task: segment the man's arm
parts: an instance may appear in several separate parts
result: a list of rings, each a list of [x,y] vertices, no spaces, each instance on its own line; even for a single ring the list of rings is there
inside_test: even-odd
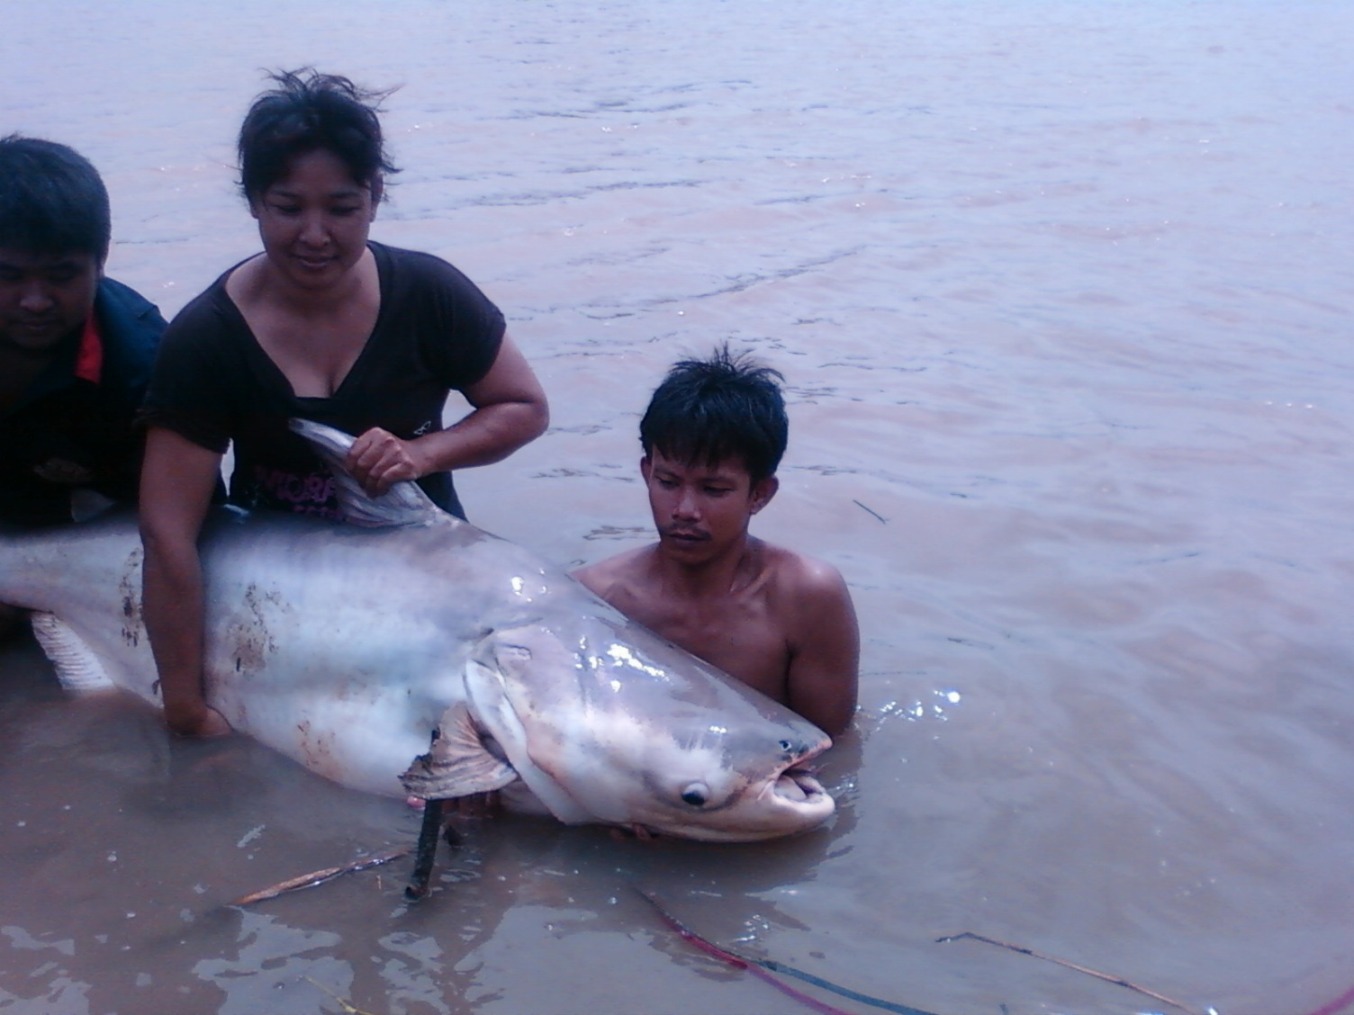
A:
[[[853,604],[844,580],[838,571],[826,563],[801,558],[802,570],[793,589],[793,641],[787,682],[788,706],[835,738],[848,728],[857,707],[859,658],[859,630]]]
[[[203,687],[204,596],[197,540],[219,475],[220,455],[202,448],[170,430],[152,426],[147,437],[140,492],[139,515],[144,552],[143,613],[158,670],[166,722],[177,733],[200,736],[220,735],[231,731],[225,719],[205,702]]]

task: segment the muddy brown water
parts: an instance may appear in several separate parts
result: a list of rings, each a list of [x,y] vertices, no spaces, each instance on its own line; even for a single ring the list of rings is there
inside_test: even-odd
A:
[[[617,841],[606,832],[508,818],[465,826],[461,850],[443,856],[429,901],[406,906],[399,869],[372,870],[243,910],[223,904],[269,883],[413,842],[418,819],[401,805],[339,790],[243,739],[208,745],[170,742],[149,710],[119,697],[66,698],[28,640],[0,650],[0,1007],[6,1015],[139,1013],[764,1013],[809,1009],[682,941],[633,889],[649,890],[709,939],[878,997],[948,1015],[1178,1011],[1169,1004],[1055,964],[950,935],[969,930],[1115,975],[1203,1013],[1305,1015],[1354,985],[1351,773],[1354,769],[1351,326],[1352,6],[1319,2],[884,2],[296,2],[53,4],[13,0],[0,45],[0,128],[69,141],[102,168],[114,197],[115,243],[108,270],[173,312],[257,242],[232,180],[232,135],[264,68],[312,63],[396,91],[385,115],[400,172],[372,235],[447,256],[497,299],[553,398],[553,429],[524,452],[459,480],[471,519],[565,564],[595,559],[648,538],[635,426],[648,394],[669,361],[727,338],[784,371],[793,427],[779,495],[755,531],[831,560],[848,576],[864,632],[860,720],[824,769],[842,807],[830,827],[792,841],[737,847]],[[805,988],[852,1013],[870,1006]]]

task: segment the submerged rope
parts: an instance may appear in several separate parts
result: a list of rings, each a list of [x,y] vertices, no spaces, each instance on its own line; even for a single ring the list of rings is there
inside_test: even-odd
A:
[[[780,973],[800,979],[815,986],[858,1002],[892,1012],[896,1015],[935,1015],[930,1012],[870,996],[836,984],[822,978],[774,961],[750,958],[728,950],[697,934],[667,911],[652,893],[635,888],[636,892],[653,906],[668,925],[697,948],[739,969],[744,969],[804,1004],[825,1015],[850,1015],[841,1010],[818,1000],[770,976],[767,971]]]
[[[1309,1015],[1338,1015],[1354,1003],[1354,986],[1341,995],[1311,1012]]]

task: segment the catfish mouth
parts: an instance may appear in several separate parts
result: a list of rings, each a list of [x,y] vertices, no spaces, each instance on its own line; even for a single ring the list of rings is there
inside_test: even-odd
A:
[[[785,751],[778,766],[770,771],[755,797],[762,809],[765,826],[772,836],[797,834],[822,824],[835,812],[836,802],[818,779],[820,757],[833,742],[818,730],[812,729],[818,735],[796,744],[787,739],[779,743]]]
[[[834,814],[836,805],[833,798],[823,787],[813,771],[802,758],[759,782],[755,782],[729,806],[701,814],[697,812],[675,824],[664,827],[651,823],[642,827],[632,823],[625,827],[638,837],[672,835],[697,841],[731,843],[746,843],[797,835],[822,825]]]
[[[824,800],[831,800],[811,768],[796,765],[780,773],[771,786],[771,795],[777,800],[793,806],[821,806]]]

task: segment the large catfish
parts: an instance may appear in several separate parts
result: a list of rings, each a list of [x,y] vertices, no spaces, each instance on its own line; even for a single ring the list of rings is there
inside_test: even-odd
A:
[[[200,539],[206,586],[206,682],[208,699],[234,727],[342,785],[379,794],[445,798],[504,788],[508,798],[532,798],[562,822],[615,824],[700,840],[749,841],[795,833],[818,825],[833,813],[834,801],[801,766],[831,745],[827,736],[810,723],[626,619],[562,572],[525,550],[438,510],[412,482],[371,500],[340,467],[351,437],[315,424],[295,423],[333,465],[349,522],[329,523],[293,516],[218,509]],[[141,547],[134,517],[117,513],[75,526],[0,538],[0,601],[33,610],[33,628],[65,685],[113,684],[157,703],[156,673],[141,611]]]

